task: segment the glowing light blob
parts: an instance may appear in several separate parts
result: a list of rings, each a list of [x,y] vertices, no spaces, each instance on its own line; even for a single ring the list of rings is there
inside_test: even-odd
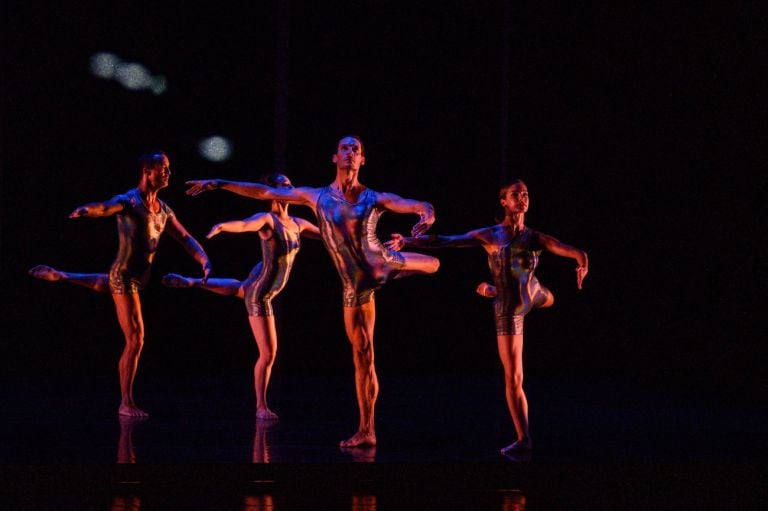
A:
[[[100,52],[91,56],[90,63],[90,67],[92,74],[100,78],[106,79],[110,79],[114,77],[116,66],[121,63],[120,59],[114,54],[106,52]]]
[[[198,146],[199,152],[203,157],[211,161],[218,162],[228,159],[232,153],[232,143],[227,139],[219,135],[209,137],[200,141]]]
[[[113,79],[117,81],[124,87],[130,90],[148,90],[157,95],[164,93],[167,88],[167,81],[165,75],[152,75],[144,65],[137,63],[127,63],[122,61],[117,55],[107,52],[99,52],[92,55],[90,59],[90,69],[92,74],[97,77],[104,79]]]
[[[158,75],[153,77],[149,88],[154,94],[158,95],[163,93],[167,88],[167,81],[164,75]]]
[[[115,74],[116,79],[125,87],[132,90],[136,90],[150,87],[152,83],[152,77],[145,67],[136,63],[116,65]]]

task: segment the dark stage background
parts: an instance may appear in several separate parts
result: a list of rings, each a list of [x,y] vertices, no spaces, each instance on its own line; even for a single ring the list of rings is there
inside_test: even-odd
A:
[[[455,233],[494,223],[500,179],[515,175],[527,181],[532,201],[526,224],[588,251],[591,272],[578,293],[572,263],[545,253],[537,275],[557,296],[555,307],[531,313],[526,320],[526,374],[532,410],[551,399],[567,400],[576,410],[583,399],[597,410],[643,403],[653,410],[694,406],[719,419],[695,437],[705,443],[762,437],[754,426],[765,409],[764,334],[756,313],[764,300],[764,191],[765,121],[759,72],[764,69],[765,14],[744,6],[683,8],[659,4],[630,6],[448,1],[439,5],[399,2],[291,2],[286,76],[276,71],[280,23],[276,2],[225,2],[173,8],[132,2],[54,6],[38,2],[8,2],[3,6],[2,219],[2,365],[0,387],[7,414],[30,413],[29,398],[44,409],[88,411],[90,394],[106,390],[118,398],[115,366],[122,342],[110,298],[81,288],[36,281],[25,272],[40,262],[70,271],[107,271],[117,246],[114,219],[67,219],[73,207],[122,192],[136,185],[135,157],[145,148],[164,147],[172,159],[172,183],[161,195],[211,256],[216,276],[245,277],[260,256],[256,235],[204,236],[215,222],[249,216],[267,205],[222,192],[187,198],[183,181],[207,176],[251,181],[283,160],[294,184],[322,186],[333,179],[332,153],[339,135],[356,132],[365,140],[367,161],[360,180],[372,188],[430,201],[437,211],[434,233]],[[474,287],[488,275],[483,251],[467,249],[433,252],[443,261],[439,274],[391,282],[377,294],[377,364],[382,382],[380,405],[391,414],[448,414],[458,397],[431,382],[486,382],[495,387],[469,411],[505,416],[490,304],[474,295]],[[169,238],[164,238],[154,267],[152,286],[142,295],[147,335],[135,390],[140,402],[185,402],[192,409],[197,395],[243,396],[243,409],[251,408],[250,370],[256,351],[241,302],[201,291],[163,288],[158,278],[169,271],[196,275],[200,268]],[[341,323],[339,279],[319,242],[305,241],[288,286],[276,301],[281,342],[272,391],[285,396],[299,378],[318,391],[314,406],[322,410],[322,377],[347,379],[348,416],[353,419],[352,363]],[[167,77],[167,92],[130,91],[89,74],[89,57],[99,51],[113,52]],[[198,156],[197,141],[218,133],[233,141],[233,158],[216,164]],[[407,231],[416,219],[384,215],[380,236]],[[404,391],[402,407],[387,387]],[[309,212],[294,206],[293,213],[310,219]],[[276,115],[276,96],[286,100]]]

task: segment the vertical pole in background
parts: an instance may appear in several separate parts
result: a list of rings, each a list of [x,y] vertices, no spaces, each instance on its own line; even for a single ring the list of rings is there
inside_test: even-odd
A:
[[[503,0],[503,6],[501,36],[501,90],[500,119],[500,170],[499,175],[500,183],[504,183],[508,177],[510,158],[511,137],[510,120],[511,110],[510,106],[511,84],[511,73],[510,68],[511,64],[512,26],[512,0]]]
[[[276,21],[275,68],[275,100],[274,123],[274,147],[273,172],[286,172],[287,168],[288,120],[288,79],[289,57],[290,12],[290,0],[276,0]]]

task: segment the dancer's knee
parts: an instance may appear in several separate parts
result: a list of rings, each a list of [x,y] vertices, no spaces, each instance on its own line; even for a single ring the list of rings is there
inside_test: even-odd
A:
[[[516,391],[522,390],[523,384],[524,376],[522,371],[515,370],[505,372],[505,380],[508,387]]]

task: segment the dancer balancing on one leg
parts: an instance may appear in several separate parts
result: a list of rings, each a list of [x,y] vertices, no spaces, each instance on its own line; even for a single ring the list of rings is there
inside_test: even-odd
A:
[[[279,417],[268,407],[267,390],[277,351],[278,339],[272,304],[272,300],[277,296],[287,283],[294,260],[300,248],[300,235],[320,240],[319,229],[309,221],[288,215],[288,203],[273,200],[270,211],[256,214],[244,220],[224,222],[215,225],[206,237],[210,238],[221,232],[257,232],[261,240],[262,261],[255,265],[247,278],[243,281],[221,278],[200,279],[180,276],[172,273],[163,277],[162,282],[169,287],[195,287],[208,290],[218,294],[236,296],[244,299],[251,327],[258,349],[258,358],[254,366],[254,384],[256,400],[256,418],[260,420],[275,420]],[[289,189],[293,187],[288,177],[282,174],[271,174],[261,179],[264,184],[281,189]]]
[[[72,218],[116,216],[119,239],[118,253],[108,273],[75,273],[62,271],[43,265],[32,268],[29,273],[34,277],[49,281],[61,281],[80,285],[99,292],[110,292],[114,302],[118,320],[124,336],[125,346],[118,364],[121,395],[121,402],[118,411],[120,415],[143,417],[149,415],[136,405],[133,396],[133,386],[144,341],[144,326],[139,291],[145,288],[148,282],[151,268],[161,235],[166,232],[183,246],[187,253],[202,265],[204,281],[212,271],[209,259],[201,246],[187,231],[167,204],[158,198],[158,192],[168,186],[171,173],[169,157],[161,151],[144,154],[139,158],[140,178],[138,186],[121,195],[117,195],[106,201],[89,203],[76,208],[68,217]]]
[[[404,198],[392,193],[374,191],[361,183],[358,177],[365,160],[363,143],[358,136],[350,135],[338,140],[332,161],[335,165],[335,179],[325,187],[301,187],[290,189],[269,187],[258,183],[238,182],[216,179],[188,181],[188,194],[194,196],[211,190],[220,189],[261,200],[277,200],[310,207],[317,217],[322,240],[337,269],[343,288],[343,315],[346,333],[351,345],[355,370],[355,385],[360,419],[357,432],[350,438],[339,443],[341,447],[376,446],[375,419],[375,408],[379,387],[374,361],[374,339],[375,309],[374,292],[391,279],[409,275],[434,273],[439,268],[439,261],[433,257],[417,253],[397,253],[385,248],[376,235],[376,227],[379,217],[386,211],[402,214],[416,214],[420,218],[411,231],[413,235],[423,234],[435,221],[434,211],[430,203]]]
[[[517,440],[501,450],[503,455],[516,455],[530,452],[532,446],[528,420],[528,405],[523,386],[523,318],[532,309],[552,306],[554,298],[551,292],[540,284],[534,274],[541,251],[546,250],[556,255],[576,260],[576,282],[579,290],[588,271],[588,257],[584,251],[565,244],[550,236],[527,227],[524,222],[529,205],[528,187],[521,180],[515,179],[500,188],[500,200],[504,213],[504,220],[499,224],[470,231],[460,235],[437,235],[406,237],[396,234],[385,244],[394,251],[406,247],[431,248],[480,246],[486,251],[494,284],[482,283],[476,288],[479,295],[494,298],[495,322],[499,355],[504,368],[506,401],[515,427]]]

